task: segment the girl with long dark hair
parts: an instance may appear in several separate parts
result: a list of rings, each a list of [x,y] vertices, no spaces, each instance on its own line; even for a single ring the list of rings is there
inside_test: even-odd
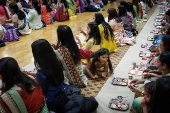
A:
[[[20,68],[16,60],[10,57],[7,57],[0,59],[0,78],[2,81],[3,86],[2,87],[2,94],[0,98],[1,109],[3,108],[4,111],[2,112],[21,112],[26,113],[26,112],[30,113],[37,112],[42,112],[47,113],[48,111],[43,93],[41,88],[38,83],[27,75],[21,72]],[[10,104],[9,102],[10,100]],[[14,107],[11,107],[12,106]]]
[[[98,26],[98,24],[94,22],[90,22],[89,24],[88,22],[87,29],[87,35],[80,27],[79,30],[87,37],[85,46],[84,46],[81,44],[85,42],[81,42],[80,40],[80,37],[78,36],[76,36],[76,40],[77,40],[80,47],[80,49],[81,59],[87,59],[89,55],[93,52],[95,52],[100,49],[101,38]]]
[[[29,23],[30,28],[33,29],[38,29],[42,28],[43,24],[41,20],[41,6],[39,6],[38,2],[35,0],[33,0],[31,6],[32,9],[29,10],[27,17],[27,19]]]
[[[109,68],[111,74],[113,71],[111,62],[109,57],[110,53],[108,50],[109,49],[103,48],[102,48],[96,52],[91,54],[88,59],[88,63],[85,70],[86,70],[86,72],[92,79],[96,79],[100,77],[104,77],[105,78],[108,74],[108,70]]]
[[[81,58],[80,54],[79,49],[75,41],[72,31],[70,27],[66,25],[59,25],[57,29],[57,33],[58,39],[56,46],[53,48],[55,48],[55,52],[58,57],[62,63],[65,73],[65,79],[67,79],[67,83],[72,85],[76,85],[78,87],[85,87],[87,83],[87,79],[85,75],[84,76],[81,62]]]
[[[51,23],[51,19],[50,15],[51,9],[49,3],[48,5],[48,0],[41,0],[41,15],[42,21],[43,21],[47,24],[45,25],[50,25]]]
[[[101,42],[100,47],[102,48],[106,48],[111,52],[116,52],[117,50],[116,44],[114,38],[113,30],[110,25],[106,22],[105,21],[103,15],[100,13],[95,13],[93,19],[93,21],[97,23],[99,28],[101,38]]]

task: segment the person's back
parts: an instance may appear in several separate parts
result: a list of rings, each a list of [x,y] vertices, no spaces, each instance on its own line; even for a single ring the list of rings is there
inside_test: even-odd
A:
[[[107,28],[108,34],[108,39],[105,38],[105,34],[103,25],[101,24],[99,25],[98,25],[101,37],[101,41],[100,48],[106,48],[111,52],[116,52],[117,50],[116,44],[112,37],[111,36],[110,32]]]

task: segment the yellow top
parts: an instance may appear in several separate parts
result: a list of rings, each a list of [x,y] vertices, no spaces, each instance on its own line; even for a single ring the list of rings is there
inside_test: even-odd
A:
[[[100,25],[98,25],[100,32],[101,38],[101,42],[100,47],[102,48],[106,48],[111,52],[116,52],[117,51],[117,47],[114,39],[113,41],[111,38],[111,36],[109,32],[108,41],[105,37],[104,30],[104,28],[101,23]],[[108,29],[108,31],[109,31],[109,30]]]

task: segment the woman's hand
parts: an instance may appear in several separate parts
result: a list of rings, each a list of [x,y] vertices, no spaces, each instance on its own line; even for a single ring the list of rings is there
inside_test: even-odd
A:
[[[132,80],[129,84],[135,84],[133,85],[140,84],[144,83],[144,81],[137,79]]]
[[[160,75],[153,73],[146,73],[142,75],[147,78],[150,77],[162,77]]]
[[[143,73],[151,71],[151,69],[146,69],[142,71],[144,72]]]
[[[102,72],[102,77],[106,78],[105,77],[107,76],[108,72]]]
[[[138,88],[133,85],[130,85],[129,87],[132,92],[135,92],[142,93],[142,90]]]
[[[76,34],[75,39],[78,41],[80,41],[78,34],[77,36]]]

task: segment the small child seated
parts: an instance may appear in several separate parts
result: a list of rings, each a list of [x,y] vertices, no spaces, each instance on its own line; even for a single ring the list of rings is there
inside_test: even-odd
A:
[[[97,79],[97,78],[101,77],[105,78],[108,74],[108,68],[109,68],[111,73],[113,72],[112,65],[109,58],[110,53],[108,49],[104,48],[101,48],[101,49],[94,53],[92,53],[88,59],[88,61],[87,65],[85,69],[86,73],[93,79]]]

